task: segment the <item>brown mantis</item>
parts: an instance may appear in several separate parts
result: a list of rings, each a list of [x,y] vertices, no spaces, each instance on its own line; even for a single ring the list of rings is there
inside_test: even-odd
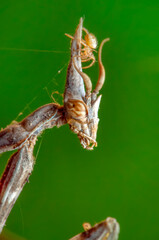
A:
[[[70,128],[78,137],[82,146],[88,150],[92,150],[94,146],[97,146],[96,137],[99,119],[98,118],[98,111],[101,99],[101,96],[96,96],[102,87],[105,79],[105,70],[101,58],[103,44],[110,39],[103,40],[99,48],[98,58],[99,68],[99,77],[95,88],[92,93],[92,84],[90,79],[86,74],[82,72],[82,67],[81,62],[84,56],[86,61],[90,61],[90,55],[87,56],[89,46],[85,46],[85,52],[81,50],[81,44],[83,44],[82,34],[83,28],[83,19],[81,18],[76,30],[74,37],[72,37],[71,54],[71,59],[68,68],[64,96],[64,105],[62,106],[54,103],[50,103],[39,108],[32,113],[19,123],[15,122],[4,129],[0,131],[0,153],[17,149],[17,152],[12,155],[0,180],[0,232],[1,232],[6,221],[13,206],[29,177],[33,169],[34,163],[33,150],[38,137],[45,129],[52,128],[55,126],[59,127],[65,124],[69,124]],[[81,240],[87,238],[76,238]]]

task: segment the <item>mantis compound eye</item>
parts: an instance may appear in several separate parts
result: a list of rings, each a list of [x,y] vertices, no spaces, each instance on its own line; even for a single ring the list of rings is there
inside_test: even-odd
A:
[[[67,113],[67,117],[68,121],[70,119],[74,119],[80,122],[85,122],[86,120],[86,118],[88,114],[88,110],[86,105],[83,101],[74,99],[69,99],[67,103],[66,102]]]

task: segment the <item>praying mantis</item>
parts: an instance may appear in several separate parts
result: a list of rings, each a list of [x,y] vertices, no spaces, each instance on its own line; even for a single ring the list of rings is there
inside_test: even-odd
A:
[[[91,64],[86,67],[91,67],[95,61],[93,51],[96,47],[97,43],[94,35],[90,34],[88,30],[83,27],[83,19],[81,18],[76,30],[74,37],[73,37],[68,34],[65,34],[72,39],[71,50],[71,58],[68,66],[64,97],[64,103],[62,106],[54,103],[50,103],[40,107],[20,122],[15,122],[0,131],[0,154],[7,151],[18,150],[11,157],[8,162],[4,172],[0,180],[0,232],[1,232],[9,215],[10,212],[29,177],[33,171],[34,163],[33,151],[38,137],[44,130],[55,127],[53,126],[59,127],[65,124],[69,124],[70,128],[78,137],[83,148],[91,150],[98,145],[96,139],[99,120],[98,116],[98,112],[101,99],[101,95],[97,96],[104,83],[105,77],[105,70],[102,61],[102,50],[105,42],[109,41],[109,38],[103,40],[100,45],[98,55],[99,75],[95,89],[92,92],[92,82],[88,75],[82,71],[82,62],[93,60]],[[86,231],[88,234],[81,234],[71,239],[72,240],[93,240],[97,239],[106,240],[116,240],[119,231],[119,227],[112,228],[112,226],[117,226],[116,220],[110,218],[102,223]],[[83,30],[86,33],[85,40],[82,39],[82,34]],[[100,236],[97,238],[92,236]]]

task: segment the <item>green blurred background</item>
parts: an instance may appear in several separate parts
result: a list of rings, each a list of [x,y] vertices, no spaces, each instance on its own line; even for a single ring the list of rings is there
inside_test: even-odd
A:
[[[48,130],[40,136],[35,151],[37,158],[33,173],[30,178],[30,183],[25,186],[8,219],[4,231],[10,231],[29,240],[43,239],[66,240],[82,231],[81,223],[87,221],[93,224],[104,219],[108,216],[114,217],[119,221],[121,228],[120,239],[124,240],[159,239],[159,206],[159,179],[158,175],[159,163],[158,119],[159,115],[158,107],[159,71],[159,2],[142,0],[126,1],[122,0],[92,1],[31,0],[15,1],[8,0],[0,2],[0,107],[0,127],[4,127],[14,120],[20,120],[40,106],[52,101],[51,96],[52,92],[57,91],[63,94],[65,83],[67,66],[70,56],[70,41],[63,33],[74,34],[77,25],[81,16],[85,18],[84,26],[96,35],[99,42],[108,36],[112,40],[103,47],[103,61],[107,71],[107,80],[101,92],[103,96],[99,113],[100,121],[98,133],[98,146],[93,152],[82,149],[77,136],[70,131],[68,126]],[[98,63],[86,71],[95,86],[98,76]],[[5,153],[0,158],[0,168],[2,172],[11,153]],[[56,52],[37,52],[12,50],[6,48],[52,50]],[[58,101],[62,103],[60,96],[54,95]],[[23,112],[22,116],[18,117],[19,112]]]

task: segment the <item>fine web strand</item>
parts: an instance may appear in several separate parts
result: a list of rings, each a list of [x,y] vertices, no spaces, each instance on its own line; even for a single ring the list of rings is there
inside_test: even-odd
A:
[[[68,67],[68,62],[67,62],[60,68],[59,69],[55,74],[50,81],[48,81],[46,85],[43,87],[41,87],[37,94],[33,98],[30,102],[26,104],[24,108],[22,110],[11,123],[13,123],[13,121],[18,121],[19,117],[22,116],[27,110],[29,113],[30,114],[33,110],[32,111],[31,106],[35,101],[41,95],[43,91],[46,91],[48,98],[49,96],[49,101],[53,102],[57,102],[54,97],[52,97],[54,92],[56,92],[56,89],[51,89],[51,94],[49,91],[49,85],[52,83],[57,86],[59,85],[59,84],[56,78],[61,74],[66,67],[67,65]],[[29,52],[50,53],[65,54],[70,52],[68,51],[64,51],[50,50],[32,49],[28,49],[14,48],[2,47],[4,48],[0,48],[0,51],[14,51]],[[59,95],[60,95],[62,96],[63,95],[59,93]]]
[[[38,139],[38,143],[40,141],[37,151],[35,158],[35,163],[37,158],[38,157],[41,146],[43,141],[44,133],[43,134],[39,140]]]
[[[59,93],[56,89],[52,90],[54,89],[51,89],[51,94],[49,91],[50,88],[49,87],[50,84],[53,83],[57,86],[59,85],[58,81],[57,80],[57,76],[59,76],[68,65],[68,62],[64,64],[63,67],[60,68],[53,77],[43,88],[46,92],[51,102],[57,103],[56,99],[52,96],[55,94],[57,94],[63,97],[63,93]]]
[[[62,51],[48,50],[33,49],[26,49],[12,48],[0,48],[0,50],[5,51],[16,51],[31,52],[39,52],[46,53],[44,52],[49,53],[68,53],[68,51]]]
[[[18,201],[19,205],[20,214],[21,218],[21,224],[23,235],[24,233],[24,219],[23,212],[20,201]]]
[[[59,69],[54,75],[51,80],[47,82],[47,83],[43,88],[42,86],[35,97],[34,95],[34,97],[30,102],[26,104],[24,108],[20,112],[15,119],[15,121],[18,121],[19,117],[23,115],[26,111],[27,110],[29,111],[29,115],[33,110],[32,108],[31,110],[31,106],[35,101],[36,100],[37,100],[44,91],[46,92],[48,97],[49,97],[49,101],[54,102],[54,99],[52,98],[52,94],[54,91],[54,89],[51,89],[51,94],[49,91],[49,85],[52,83],[56,85],[57,87],[59,84],[59,83],[56,78],[58,77],[56,76],[59,76],[68,65],[68,62],[66,63],[61,67]],[[59,95],[61,95],[60,93]],[[47,102],[46,103],[47,105]]]

